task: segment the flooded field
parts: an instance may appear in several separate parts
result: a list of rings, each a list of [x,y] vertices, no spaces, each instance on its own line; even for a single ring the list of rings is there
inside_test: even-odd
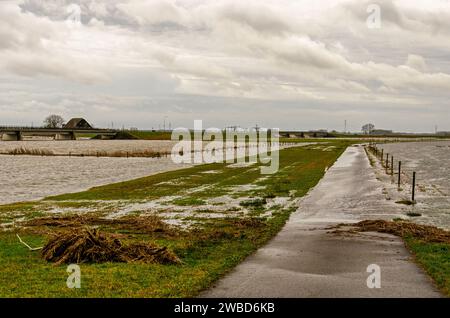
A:
[[[166,171],[184,168],[192,165],[174,163],[169,155],[157,158],[73,157],[16,155],[18,156],[0,155],[0,204],[4,204],[39,199],[47,196],[81,191],[96,186],[134,179]],[[0,142],[0,153],[19,148],[46,150],[51,151],[56,154],[81,153],[90,153],[100,151],[112,152],[117,151],[138,151],[171,152],[175,142],[169,141],[121,140],[114,140],[108,141],[100,140],[55,141],[38,141]],[[227,149],[227,153],[234,150]],[[287,144],[280,148],[288,147]],[[306,145],[310,143],[302,143]]]
[[[417,173],[417,185],[416,196],[417,204],[410,207],[410,212],[422,215],[414,218],[414,222],[431,224],[446,228],[450,228],[450,141],[437,141],[435,142],[412,142],[387,144],[378,146],[385,151],[383,152],[394,156],[395,160],[394,168],[398,168],[397,161],[402,160],[402,189],[403,195],[407,200],[411,193],[411,187],[412,175],[414,171]]]
[[[39,199],[51,195],[61,194],[80,191],[91,187],[133,179],[158,173],[182,168],[188,166],[173,163],[170,158],[131,158],[59,157],[19,156],[0,156],[0,204]]]

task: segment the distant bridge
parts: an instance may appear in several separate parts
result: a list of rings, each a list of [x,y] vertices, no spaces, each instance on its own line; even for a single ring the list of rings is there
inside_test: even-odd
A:
[[[329,137],[329,133],[327,131],[323,131],[319,130],[320,131],[280,131],[280,134],[279,132],[280,137],[289,138],[322,138]]]
[[[47,136],[54,137],[55,140],[76,140],[76,134],[95,134],[99,135],[103,139],[110,139],[115,136],[118,132],[118,130],[105,129],[89,128],[53,128],[31,127],[0,126],[0,132],[1,140],[6,141],[22,141],[24,136]]]

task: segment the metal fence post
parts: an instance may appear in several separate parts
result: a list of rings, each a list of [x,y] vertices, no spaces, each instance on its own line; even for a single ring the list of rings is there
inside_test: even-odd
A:
[[[391,156],[391,174],[393,177],[394,173],[394,156]]]

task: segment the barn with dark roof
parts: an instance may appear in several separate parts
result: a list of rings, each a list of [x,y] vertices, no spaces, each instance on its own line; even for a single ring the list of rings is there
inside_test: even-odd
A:
[[[81,118],[73,118],[66,124],[65,124],[64,128],[73,129],[91,129],[93,128],[85,119]]]

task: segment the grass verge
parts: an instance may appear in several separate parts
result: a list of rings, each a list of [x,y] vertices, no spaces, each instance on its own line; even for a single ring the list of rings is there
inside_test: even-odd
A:
[[[411,236],[403,238],[409,250],[413,253],[418,264],[420,264],[441,290],[447,297],[450,297],[450,243],[433,243],[424,241],[416,237]]]

